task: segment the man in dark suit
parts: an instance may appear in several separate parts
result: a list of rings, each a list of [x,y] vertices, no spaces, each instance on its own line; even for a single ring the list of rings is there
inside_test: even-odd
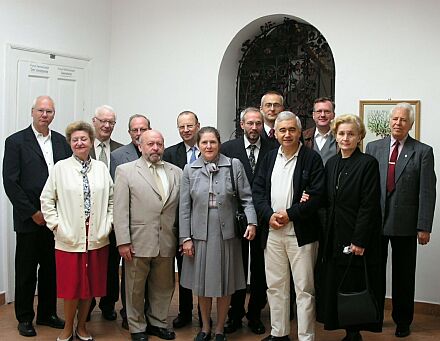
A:
[[[187,163],[190,163],[199,157],[199,150],[196,144],[197,134],[200,128],[200,124],[197,115],[190,111],[184,111],[177,116],[177,125],[182,142],[166,148],[163,155],[163,160],[171,163],[183,169]],[[179,314],[173,321],[173,328],[181,328],[188,324],[190,324],[192,320],[193,299],[191,290],[183,287],[179,283]],[[181,275],[183,258],[181,246],[180,244],[176,254],[176,258],[178,267],[179,279]]]
[[[55,115],[54,101],[49,96],[40,96],[35,99],[32,108],[32,124],[27,128],[8,137],[5,142],[5,150],[3,164],[3,180],[5,191],[13,206],[14,226],[16,233],[15,282],[15,310],[20,335],[27,336],[35,336],[36,332],[32,324],[35,315],[33,307],[34,297],[37,281],[37,267],[38,269],[38,289],[37,324],[62,329],[65,322],[57,317],[56,310],[56,276],[53,233],[47,228],[43,215],[40,210],[40,195],[50,172],[55,163],[70,156],[72,152],[63,135],[48,129]]]
[[[267,140],[272,144],[274,148],[280,146],[275,136],[274,124],[278,114],[284,110],[284,101],[283,96],[279,93],[275,91],[268,91],[262,96],[261,100],[260,111],[262,112],[264,119],[264,126],[262,130],[262,137]]]
[[[261,334],[265,333],[265,327],[261,320],[261,311],[264,307],[266,303],[266,284],[264,266],[264,253],[260,242],[261,233],[257,232],[256,238],[250,242],[243,237],[242,241],[243,265],[247,279],[248,268],[249,248],[250,245],[251,260],[250,265],[251,278],[250,283],[250,296],[247,315],[245,309],[246,289],[240,290],[233,294],[231,300],[231,305],[228,315],[229,318],[224,329],[225,333],[231,333],[242,327],[242,318],[246,315],[250,329],[256,334]],[[263,116],[259,109],[252,107],[245,109],[242,113],[240,125],[244,132],[243,136],[237,139],[225,142],[221,146],[221,153],[227,156],[239,159],[243,164],[249,182],[252,188],[254,176],[258,171],[264,157],[272,148],[271,144],[260,136],[263,129]]]
[[[111,135],[116,123],[116,115],[112,107],[106,105],[102,105],[95,109],[95,115],[92,120],[95,130],[95,135],[94,146],[90,151],[90,156],[103,162],[110,168],[110,153],[123,145],[111,139]],[[107,275],[107,295],[101,298],[99,304],[103,317],[107,320],[115,320],[117,316],[114,308],[116,303],[119,299],[119,269],[120,257],[116,245],[116,241],[113,229],[109,236],[110,242]],[[96,304],[96,300],[93,299],[90,306],[89,313],[86,321],[90,321],[90,315]]]
[[[290,112],[286,111],[279,113],[274,124],[276,136],[281,146],[266,155],[253,182],[253,200],[256,211],[266,227],[263,232],[266,279],[268,288],[267,293],[271,317],[271,334],[262,340],[268,341],[281,340],[289,340],[290,326],[289,314],[290,292],[290,269],[295,283],[298,323],[298,340],[315,340],[315,307],[314,266],[316,261],[320,223],[317,212],[321,204],[324,187],[324,177],[322,160],[316,152],[303,146],[300,141],[301,133],[301,123],[298,117]],[[304,191],[311,193],[309,201],[302,202],[301,198]]]
[[[334,113],[335,106],[334,102],[329,98],[325,97],[315,99],[313,107],[313,119],[315,123],[315,127],[304,130],[302,135],[305,146],[315,150],[321,157],[325,166],[328,159],[336,154],[337,150],[336,141],[330,129],[330,125],[335,116],[335,111]]]
[[[142,154],[139,148],[140,138],[143,132],[151,129],[149,120],[144,114],[134,114],[129,119],[128,128],[129,126],[128,132],[131,138],[131,142],[130,143],[111,152],[110,159],[110,173],[113,180],[115,181],[115,172],[117,167],[122,164],[137,160]],[[122,327],[127,330],[129,329],[126,313],[125,279],[125,263],[123,260],[122,264],[121,287],[121,294],[122,308],[120,312],[122,319]],[[148,300],[145,296],[145,311],[147,310]],[[117,261],[115,261],[119,267],[120,257],[117,257]]]
[[[414,109],[409,103],[399,103],[391,110],[390,121],[391,136],[369,143],[366,148],[366,153],[373,155],[379,161],[381,192],[381,200],[383,223],[383,272],[384,290],[386,286],[386,265],[388,253],[388,244],[391,243],[392,253],[392,316],[396,326],[395,336],[400,337],[405,337],[409,335],[414,312],[415,277],[417,246],[417,240],[420,245],[425,245],[429,242],[435,208],[436,192],[436,177],[434,169],[434,159],[432,147],[413,139],[409,134],[414,122]]]

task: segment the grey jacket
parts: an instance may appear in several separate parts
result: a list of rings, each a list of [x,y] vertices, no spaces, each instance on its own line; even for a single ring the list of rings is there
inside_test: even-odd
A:
[[[191,164],[185,166],[182,178],[180,192],[179,219],[179,230],[180,244],[185,239],[190,237],[199,240],[207,240],[208,218],[209,188],[210,176],[205,167],[203,159],[199,158]],[[231,163],[229,158],[221,154],[218,163],[219,172],[213,175],[212,187],[216,197],[218,208],[218,212],[224,241],[235,237],[234,221],[237,203],[233,194],[230,172]],[[235,181],[241,204],[246,215],[249,224],[257,224],[257,217],[252,202],[251,190],[242,163],[237,159],[232,159]]]
[[[396,163],[395,172],[395,189],[391,195],[387,193],[386,186],[389,156],[390,150],[390,136],[381,140],[370,142],[366,147],[366,153],[375,157],[379,161],[381,195],[381,202],[384,231],[384,235],[393,236],[413,236],[417,234],[417,231],[424,231],[431,232],[436,198],[436,177],[434,169],[434,159],[432,147],[422,143],[408,136],[402,150]]]

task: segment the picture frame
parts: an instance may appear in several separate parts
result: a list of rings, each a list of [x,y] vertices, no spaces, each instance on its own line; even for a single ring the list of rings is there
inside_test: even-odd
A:
[[[367,144],[372,141],[380,139],[390,134],[389,125],[389,115],[391,110],[396,104],[404,102],[408,103],[413,106],[415,116],[413,126],[409,133],[415,139],[419,140],[420,128],[420,100],[359,100],[359,117],[365,123],[366,135],[362,142],[362,150],[364,150]]]

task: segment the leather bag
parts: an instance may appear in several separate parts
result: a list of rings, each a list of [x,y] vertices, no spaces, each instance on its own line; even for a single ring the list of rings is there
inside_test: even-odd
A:
[[[362,256],[364,265],[365,281],[365,289],[361,291],[344,291],[343,285],[351,266],[352,258],[355,256],[352,254],[337,291],[337,302],[338,320],[341,327],[366,324],[379,322],[380,314],[376,300],[370,289],[367,270],[366,261],[364,256]]]

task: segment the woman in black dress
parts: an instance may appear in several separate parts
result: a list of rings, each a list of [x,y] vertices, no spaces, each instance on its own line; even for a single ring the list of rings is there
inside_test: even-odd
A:
[[[324,232],[321,256],[318,266],[317,291],[317,301],[318,321],[323,322],[325,329],[330,330],[345,328],[347,334],[342,341],[362,341],[361,330],[376,332],[381,332],[383,318],[377,323],[358,325],[344,326],[339,323],[337,309],[337,293],[338,287],[351,257],[353,258],[348,276],[344,283],[344,289],[347,283],[353,291],[365,289],[365,282],[363,256],[366,259],[370,285],[377,302],[381,302],[380,253],[381,224],[379,172],[378,163],[375,158],[360,151],[359,144],[365,136],[365,128],[359,117],[352,115],[343,115],[336,118],[332,123],[332,131],[338,144],[339,152],[327,162],[325,169],[327,198],[327,225]],[[350,252],[343,253],[344,248]]]

